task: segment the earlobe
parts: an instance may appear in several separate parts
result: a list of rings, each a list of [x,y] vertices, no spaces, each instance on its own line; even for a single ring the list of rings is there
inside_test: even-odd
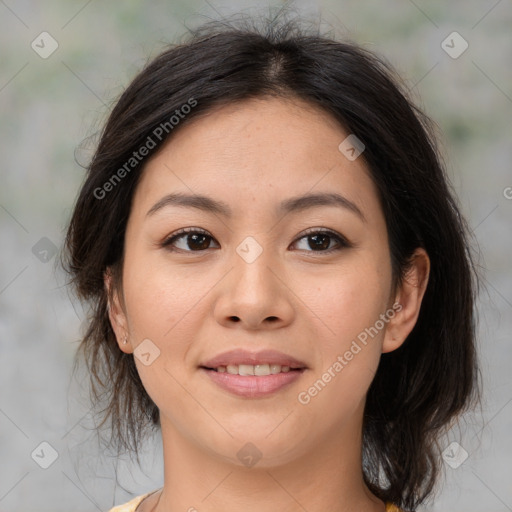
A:
[[[400,347],[413,329],[418,319],[422,301],[427,287],[430,271],[430,260],[426,251],[422,248],[417,248],[412,256],[410,260],[410,265],[395,298],[395,302],[400,304],[401,308],[390,321],[387,327],[383,342],[382,349],[383,353],[390,352]]]
[[[104,284],[108,299],[107,306],[108,314],[111,325],[114,331],[119,348],[126,353],[132,353],[131,343],[129,341],[129,333],[127,321],[125,313],[121,304],[118,291],[113,288],[113,279],[111,270],[109,267],[104,274]]]

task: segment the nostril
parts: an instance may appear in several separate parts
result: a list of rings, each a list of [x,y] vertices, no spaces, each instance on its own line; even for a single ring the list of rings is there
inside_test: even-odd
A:
[[[240,320],[239,318],[235,316],[231,316],[230,318],[229,316],[230,320],[236,321],[234,322],[239,322]]]

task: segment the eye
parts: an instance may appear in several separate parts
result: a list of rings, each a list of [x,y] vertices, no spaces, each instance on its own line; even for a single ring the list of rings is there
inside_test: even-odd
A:
[[[215,239],[206,231],[199,228],[185,228],[180,230],[165,240],[161,245],[171,251],[200,252],[210,248],[210,243]],[[305,250],[309,252],[321,252],[328,253],[348,247],[352,245],[341,235],[329,230],[320,230],[317,228],[312,228],[308,232],[294,242],[295,245],[302,240],[305,239],[308,246],[314,250],[310,251],[306,248],[299,248],[299,250]],[[331,245],[334,240],[336,244],[333,248]]]
[[[199,228],[184,228],[164,241],[161,247],[165,247],[172,251],[179,250],[187,252],[198,252],[203,251],[209,248],[210,242],[213,238],[206,231]],[[178,240],[182,247],[175,245]]]
[[[330,230],[318,230],[318,228],[313,228],[295,242],[297,243],[304,239],[306,240],[305,244],[314,250],[309,252],[321,252],[328,253],[348,247],[352,245],[342,236]],[[333,240],[338,243],[332,248],[331,243]],[[303,247],[298,250],[308,250]]]

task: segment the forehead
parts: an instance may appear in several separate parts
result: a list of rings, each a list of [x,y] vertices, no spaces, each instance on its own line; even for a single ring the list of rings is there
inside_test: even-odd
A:
[[[351,162],[338,148],[349,134],[330,114],[301,100],[276,98],[258,98],[216,107],[180,128],[146,165],[135,195],[134,208],[150,208],[163,194],[178,190],[187,193],[200,193],[223,198],[233,205],[233,210],[262,206],[271,202],[281,202],[283,198],[301,195],[310,192],[340,192],[364,208],[371,208],[377,200],[376,190],[362,156]]]

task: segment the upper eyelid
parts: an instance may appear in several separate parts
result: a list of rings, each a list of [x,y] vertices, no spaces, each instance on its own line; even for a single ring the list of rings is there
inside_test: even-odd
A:
[[[171,243],[186,236],[187,235],[197,233],[205,235],[215,240],[215,238],[208,231],[201,228],[197,228],[191,227],[193,228],[184,228],[179,230],[173,234],[165,237],[161,244],[164,246],[171,245]],[[187,252],[192,252],[191,250]]]

